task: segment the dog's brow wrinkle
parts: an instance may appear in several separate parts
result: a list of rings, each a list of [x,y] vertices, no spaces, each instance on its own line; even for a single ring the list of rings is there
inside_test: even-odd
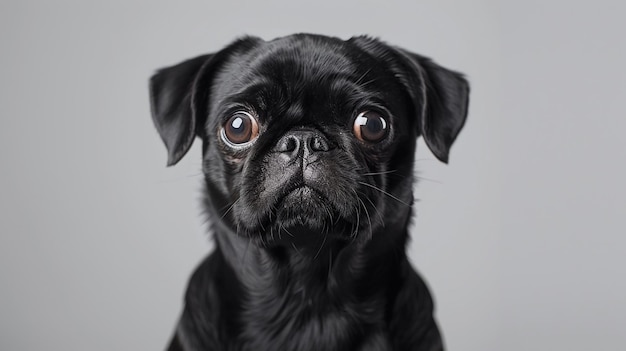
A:
[[[301,117],[304,113],[304,109],[301,102],[293,102],[288,108],[286,112],[285,113],[286,116],[292,118],[296,118]]]

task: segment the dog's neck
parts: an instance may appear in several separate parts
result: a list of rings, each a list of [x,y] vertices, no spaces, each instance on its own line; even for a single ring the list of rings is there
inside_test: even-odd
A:
[[[383,215],[396,226],[381,227],[377,232],[359,233],[360,241],[348,242],[335,239],[337,235],[319,233],[309,230],[304,233],[290,230],[289,239],[269,247],[237,234],[233,227],[215,209],[225,206],[209,202],[207,207],[217,246],[209,265],[215,275],[213,282],[206,281],[199,275],[192,279],[202,280],[205,287],[200,289],[210,295],[208,305],[188,294],[187,302],[190,313],[202,316],[202,307],[228,311],[228,314],[215,314],[215,324],[227,335],[226,339],[245,344],[236,346],[242,349],[255,349],[255,345],[275,345],[276,349],[295,350],[323,350],[356,349],[354,342],[361,343],[379,342],[387,324],[401,284],[411,271],[405,252],[405,245],[408,237],[407,228],[411,214],[410,199],[389,208]],[[336,330],[344,331],[340,336]],[[309,239],[299,240],[306,235]]]
[[[275,335],[269,343],[279,345],[290,338],[291,328],[302,323],[299,328],[305,328],[315,336],[311,339],[336,345],[346,341],[344,336],[333,335],[332,328],[317,328],[330,320],[337,321],[336,315],[347,316],[338,321],[346,324],[337,330],[350,330],[357,334],[369,330],[374,321],[384,322],[395,288],[395,282],[403,281],[399,276],[405,271],[401,265],[406,264],[405,247],[406,233],[396,231],[397,242],[392,245],[382,245],[373,242],[349,243],[321,238],[319,245],[302,246],[286,245],[269,248],[260,247],[246,239],[224,230],[216,230],[218,253],[231,270],[232,276],[223,278],[238,281],[226,284],[231,290],[222,292],[229,295],[238,294],[243,300],[238,303],[249,324],[243,330],[244,338],[254,345],[256,337]],[[239,287],[240,293],[232,291],[233,286]],[[319,344],[322,350],[327,346]],[[310,349],[303,346],[301,350]]]
[[[294,243],[287,243],[270,247],[261,247],[247,239],[239,237],[234,234],[219,232],[217,236],[217,241],[226,261],[233,270],[242,287],[251,292],[257,292],[265,294],[274,293],[287,296],[309,299],[313,299],[325,296],[334,289],[344,289],[355,280],[367,273],[366,251],[371,250],[366,243],[351,243],[330,239],[319,233],[320,240],[306,245],[298,245]]]

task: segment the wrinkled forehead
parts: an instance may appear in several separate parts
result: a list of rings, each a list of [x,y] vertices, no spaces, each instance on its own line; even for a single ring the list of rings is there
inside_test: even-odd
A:
[[[230,61],[225,68],[223,77],[218,81],[220,95],[217,100],[224,105],[239,103],[243,101],[265,108],[270,102],[295,103],[308,107],[314,106],[320,102],[327,104],[352,105],[360,103],[356,100],[384,100],[384,90],[380,88],[387,75],[382,66],[359,50],[340,40],[318,40],[314,39],[294,40],[282,39],[262,44],[258,47]]]
[[[345,47],[345,43],[331,41],[315,42],[311,40],[295,41],[284,41],[268,42],[265,48],[260,48],[258,54],[253,53],[245,79],[251,81],[261,77],[270,81],[275,84],[280,84],[285,82],[298,83],[304,85],[313,85],[341,78],[349,79],[359,72],[359,67],[353,60],[349,50]]]

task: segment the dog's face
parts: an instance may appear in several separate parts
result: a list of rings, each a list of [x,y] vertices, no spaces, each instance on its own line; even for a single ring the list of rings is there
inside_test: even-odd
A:
[[[179,161],[187,151],[196,135],[203,139],[203,168],[206,180],[211,219],[222,223],[235,233],[252,238],[262,245],[279,245],[292,242],[317,242],[321,232],[337,240],[367,240],[386,227],[405,227],[412,201],[413,161],[417,136],[421,134],[429,147],[440,160],[446,162],[450,147],[463,125],[466,114],[468,85],[461,75],[445,69],[422,57],[365,37],[357,37],[346,41],[321,36],[296,35],[267,42],[254,38],[245,38],[214,54],[202,56],[159,71],[151,80],[151,96],[154,121],[168,149],[170,165]]]

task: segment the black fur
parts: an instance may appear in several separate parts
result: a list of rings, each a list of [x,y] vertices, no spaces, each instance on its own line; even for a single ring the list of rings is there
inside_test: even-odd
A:
[[[158,71],[150,81],[153,120],[168,150],[168,166],[180,161],[197,135],[203,142],[203,167],[206,183],[206,207],[217,248],[198,268],[189,282],[184,311],[168,350],[443,350],[442,341],[433,316],[433,304],[426,286],[409,264],[405,251],[411,217],[414,152],[419,134],[437,158],[447,163],[450,148],[465,122],[469,87],[462,75],[439,66],[428,59],[368,37],[355,37],[346,41],[322,36],[298,34],[266,42],[253,36],[241,39],[215,54],[201,56]],[[244,147],[232,147],[221,136],[222,127],[236,111],[245,111],[258,118],[259,136]],[[375,143],[360,141],[351,130],[356,117],[362,111],[375,111],[385,118],[389,127],[385,139]]]

